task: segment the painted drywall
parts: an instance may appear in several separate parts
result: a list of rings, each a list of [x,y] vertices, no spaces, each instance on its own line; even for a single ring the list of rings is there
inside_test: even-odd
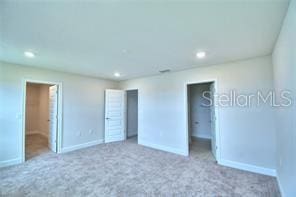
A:
[[[122,89],[138,89],[139,98],[138,101],[138,142],[144,145],[181,154],[188,154],[187,134],[186,123],[186,97],[185,93],[186,83],[193,82],[198,82],[211,79],[217,79],[217,93],[228,93],[232,90],[236,90],[240,93],[257,93],[257,89],[264,93],[273,88],[273,80],[271,56],[266,56],[259,58],[208,67],[204,67],[176,72],[150,77],[128,80],[121,83]],[[229,107],[218,107],[220,139],[219,146],[221,154],[221,158],[220,162],[241,166],[241,168],[251,168],[255,171],[263,171],[268,174],[274,174],[275,165],[276,141],[275,136],[274,111],[270,106],[261,104],[262,105],[246,108],[237,106]]]
[[[26,134],[40,133],[39,132],[39,106],[40,94],[39,87],[38,85],[28,84],[27,86],[27,90],[26,109],[26,117],[25,115],[26,123],[25,125],[26,129]]]
[[[43,80],[57,82],[62,82],[63,88],[63,121],[62,150],[71,150],[88,145],[97,143],[102,141],[104,133],[104,90],[108,88],[118,88],[118,83],[112,81],[64,73],[21,66],[0,62],[0,165],[7,165],[19,161],[21,154],[22,137],[23,97],[23,79]]]
[[[189,87],[188,95],[189,93],[189,108],[188,110],[190,114],[190,117],[188,117],[190,121],[189,127],[190,129],[190,134],[195,137],[210,139],[211,139],[211,115],[210,110],[209,103],[208,99],[206,99],[203,95],[204,92],[209,92],[210,90],[210,85],[209,83],[205,83],[203,84],[199,84],[187,86]],[[204,95],[208,97],[209,99],[209,95],[208,93]]]
[[[129,137],[137,135],[138,131],[138,91],[136,90],[131,90],[127,91],[127,136]]]
[[[274,77],[274,84],[278,97],[282,90],[290,90],[294,99],[294,103],[292,106],[288,107],[277,108],[276,112],[277,134],[277,174],[279,183],[283,196],[288,197],[292,197],[296,196],[296,119],[295,121],[296,113],[296,106],[295,104],[296,90],[296,22],[296,1],[292,0],[280,34],[273,53]]]
[[[13,62],[64,71],[68,71],[95,76],[108,77],[118,80],[113,74],[117,69],[121,74],[121,79],[158,74],[159,70],[166,69],[168,65],[171,70],[180,70],[198,65],[211,65],[221,62],[227,62],[271,53],[283,20],[289,0],[139,0],[30,0],[0,0],[1,37],[0,52],[0,59],[9,62]],[[32,48],[40,52],[32,62],[21,55],[23,50]],[[201,61],[196,61],[195,53],[201,49],[209,50],[210,57]]]

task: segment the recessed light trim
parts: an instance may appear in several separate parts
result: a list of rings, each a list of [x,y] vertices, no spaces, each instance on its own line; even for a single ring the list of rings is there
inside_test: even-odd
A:
[[[29,51],[25,51],[24,54],[27,58],[34,58],[35,56],[35,54],[33,52]]]
[[[206,52],[204,51],[200,51],[196,53],[196,56],[198,59],[202,59],[206,57]]]
[[[116,77],[120,77],[121,76],[119,72],[115,72],[114,75]]]

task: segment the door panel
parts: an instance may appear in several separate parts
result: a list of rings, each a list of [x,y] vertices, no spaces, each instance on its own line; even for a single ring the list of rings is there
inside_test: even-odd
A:
[[[113,90],[107,89],[105,92],[105,142],[109,142],[118,141],[124,140],[124,127],[125,129],[124,120],[124,96],[125,92],[122,90]]]
[[[57,85],[55,85],[49,87],[49,122],[49,138],[48,136],[49,147],[53,152],[57,152],[57,130],[58,106],[58,89]]]
[[[212,152],[215,158],[216,158],[217,147],[216,144],[216,119],[215,104],[214,97],[215,91],[214,84],[213,82],[210,86],[211,98],[213,103],[212,104],[210,108],[211,114],[211,146]]]

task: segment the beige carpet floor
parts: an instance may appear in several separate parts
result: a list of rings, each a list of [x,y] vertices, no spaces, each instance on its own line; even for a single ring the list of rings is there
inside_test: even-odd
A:
[[[27,156],[28,160],[24,163],[19,165],[0,169],[0,196],[104,196],[207,196],[211,197],[218,196],[222,196],[271,197],[280,196],[277,184],[275,178],[225,167],[216,164],[210,152],[210,143],[205,141],[194,140],[191,146],[190,157],[185,157],[169,153],[148,148],[137,144],[135,139],[130,139],[126,141],[99,145],[80,150],[62,154],[56,154],[47,150],[45,143],[44,138],[37,136],[31,136],[27,149]],[[39,152],[35,150],[39,148]]]

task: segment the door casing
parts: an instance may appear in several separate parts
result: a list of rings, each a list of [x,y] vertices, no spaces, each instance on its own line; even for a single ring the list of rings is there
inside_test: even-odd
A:
[[[185,105],[184,103],[185,111],[185,115],[186,125],[185,132],[187,148],[187,155],[189,155],[189,146],[190,142],[189,129],[189,118],[188,111],[189,113],[188,106],[189,105],[188,98],[188,86],[197,84],[195,85],[206,83],[213,83],[215,92],[213,93],[217,93],[218,87],[218,80],[216,79],[205,79],[207,80],[202,80],[190,81],[186,82],[184,86],[184,95]],[[220,138],[219,119],[219,107],[217,106],[214,107],[216,119],[215,123],[216,127],[215,126],[216,144],[216,159],[218,163],[220,162],[221,158],[221,145],[220,141],[221,137]]]
[[[62,82],[57,82],[40,80],[32,79],[23,79],[22,86],[23,97],[22,108],[22,128],[21,133],[22,139],[20,143],[22,150],[21,157],[21,161],[24,162],[25,162],[25,133],[26,113],[26,93],[27,87],[26,89],[27,83],[43,84],[50,85],[57,85],[58,89],[58,118],[57,125],[58,123],[57,136],[57,153],[61,153],[62,135],[63,130],[62,129],[62,116],[63,112],[62,101]]]

